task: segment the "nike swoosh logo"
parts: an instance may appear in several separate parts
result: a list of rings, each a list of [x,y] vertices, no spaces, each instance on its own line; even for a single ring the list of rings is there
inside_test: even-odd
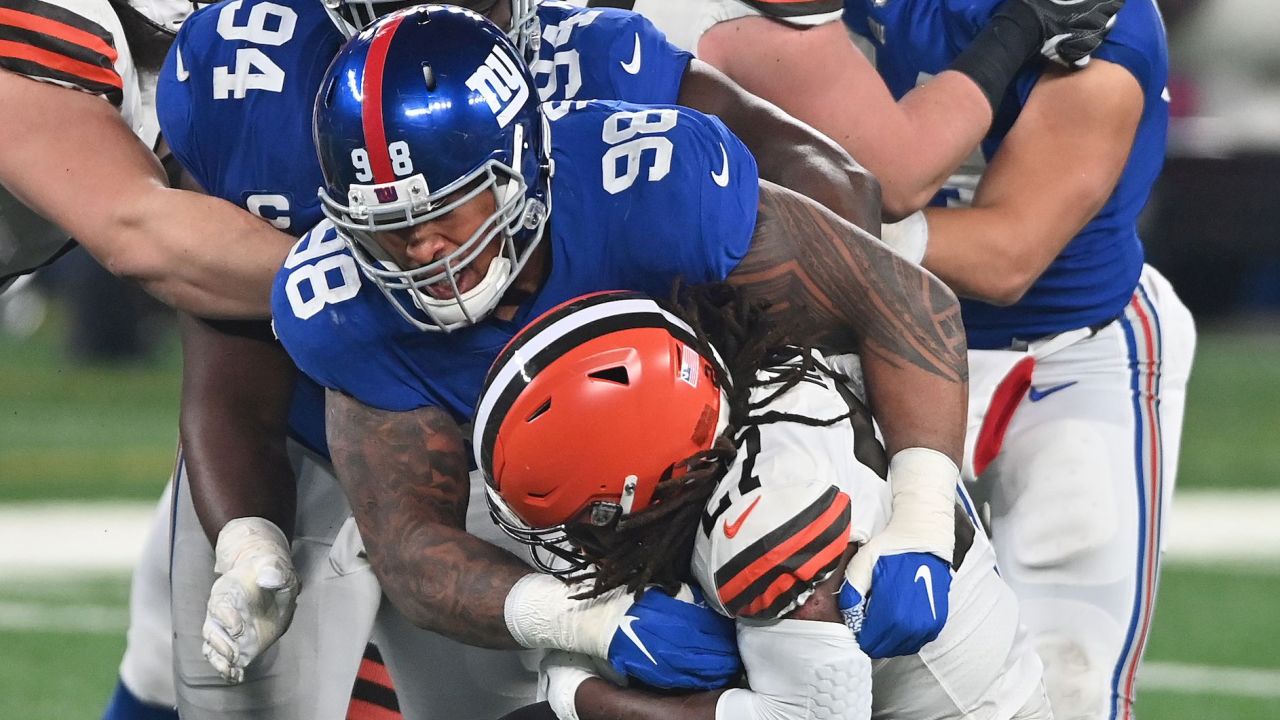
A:
[[[176,61],[176,77],[179,82],[185,82],[189,77],[189,73],[185,68],[180,49],[175,49]]]
[[[620,62],[622,69],[629,74],[636,75],[640,72],[642,56],[641,41],[638,33],[635,37],[633,55],[630,61],[626,62]]]
[[[729,173],[727,152],[722,143],[720,147],[722,153],[722,166],[719,172],[715,172],[711,173],[711,177],[716,184],[721,187],[727,187],[729,180]]]
[[[759,495],[739,516],[735,522],[731,523],[726,519],[723,526],[725,536],[730,539],[734,538],[738,533],[747,517],[755,508],[762,498]]]
[[[1037,402],[1052,394],[1070,387],[1078,383],[1078,381],[1072,381],[1042,390],[1037,390],[1034,386],[1029,389],[1029,397],[1032,402]]]
[[[656,660],[635,632],[631,626],[638,618],[625,614],[619,626],[625,636],[629,638],[655,666],[658,664]]]
[[[918,582],[923,579],[930,606],[931,613],[935,621],[937,618],[931,572],[927,565],[920,565],[915,576],[915,581]]]

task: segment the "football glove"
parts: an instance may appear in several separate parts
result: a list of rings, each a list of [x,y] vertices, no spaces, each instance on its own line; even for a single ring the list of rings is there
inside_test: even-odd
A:
[[[288,540],[278,526],[263,517],[233,519],[220,531],[216,545],[214,571],[220,575],[211,588],[206,617],[202,630],[204,640],[202,651],[208,661],[227,682],[234,684],[243,681],[245,668],[272,645],[288,628],[294,612],[300,583],[293,567]]]
[[[1039,52],[1047,59],[1068,68],[1082,68],[1088,63],[1092,54],[1101,45],[1124,3],[1124,0],[1014,0],[1032,11],[1040,25],[1044,42]]]
[[[947,621],[949,591],[952,575],[950,567],[937,556],[925,553],[912,552],[894,555],[882,555],[874,565],[871,594],[866,598],[847,578],[840,589],[838,603],[847,625],[857,633],[859,645],[868,656],[878,659],[913,654],[938,636]]]
[[[737,652],[735,623],[706,606],[700,592],[683,585],[675,598],[656,588],[647,589],[638,600],[622,587],[593,598],[575,599],[588,588],[583,584],[569,586],[549,575],[532,573],[520,579],[508,593],[504,610],[505,620],[512,637],[524,647],[554,649],[582,653],[607,660],[612,671],[657,688],[679,690],[707,690],[725,686],[738,677],[743,667]]]
[[[627,610],[619,620],[608,649],[607,660],[618,673],[660,689],[709,690],[726,686],[742,673],[742,664],[737,650],[735,621],[710,609],[700,590],[683,584],[674,598],[659,588],[649,588]]]
[[[544,697],[559,720],[579,720],[575,702],[576,692],[581,683],[592,677],[599,677],[591,657],[583,654],[553,650],[546,654],[540,666],[540,697]]]
[[[839,596],[840,611],[859,636],[860,645],[872,659],[913,654],[939,634],[947,619],[951,559],[954,549],[954,507],[959,471],[949,457],[927,448],[909,448],[898,453],[891,459],[889,477],[893,492],[892,516],[885,528],[861,547],[848,564]]]

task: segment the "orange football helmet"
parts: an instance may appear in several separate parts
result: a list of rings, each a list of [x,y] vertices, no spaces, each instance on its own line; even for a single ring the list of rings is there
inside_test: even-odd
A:
[[[486,378],[473,425],[473,445],[477,464],[485,474],[492,516],[509,535],[534,548],[534,561],[544,570],[564,576],[585,567],[586,558],[566,545],[565,526],[580,523],[602,527],[648,506],[658,483],[676,463],[710,448],[727,425],[728,405],[712,363],[721,364],[713,349],[704,357],[691,327],[646,296],[629,292],[604,292],[570,300],[543,314],[514,338],[499,355]],[[548,561],[538,553],[539,547],[568,562]]]

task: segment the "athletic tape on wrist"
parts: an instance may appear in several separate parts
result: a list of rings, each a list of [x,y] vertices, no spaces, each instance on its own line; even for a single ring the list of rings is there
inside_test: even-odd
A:
[[[531,572],[519,580],[511,589],[504,604],[504,620],[513,640],[527,648],[556,649],[606,658],[613,635],[622,617],[633,602],[630,596],[622,587],[596,598],[580,600],[570,598],[586,588],[579,586],[570,586],[549,575]]]

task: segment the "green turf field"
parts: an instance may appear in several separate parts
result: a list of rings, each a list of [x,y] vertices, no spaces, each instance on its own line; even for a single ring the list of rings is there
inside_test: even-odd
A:
[[[172,463],[177,412],[178,362],[174,349],[146,368],[83,369],[69,365],[58,353],[55,326],[20,344],[0,337],[0,503],[21,500],[124,499],[155,500]],[[1280,612],[1280,567],[1194,567],[1170,565],[1165,570],[1148,660],[1155,668],[1191,666],[1197,683],[1164,680],[1140,692],[1138,710],[1146,720],[1259,720],[1280,718]],[[127,578],[118,575],[17,581],[0,575],[0,718],[58,720],[96,717],[113,684],[126,622]],[[1207,332],[1202,336],[1190,393],[1179,489],[1280,488],[1280,444],[1274,438],[1280,423],[1280,362],[1280,336]],[[1260,682],[1275,681],[1270,693],[1235,679],[1250,670],[1264,670]]]

